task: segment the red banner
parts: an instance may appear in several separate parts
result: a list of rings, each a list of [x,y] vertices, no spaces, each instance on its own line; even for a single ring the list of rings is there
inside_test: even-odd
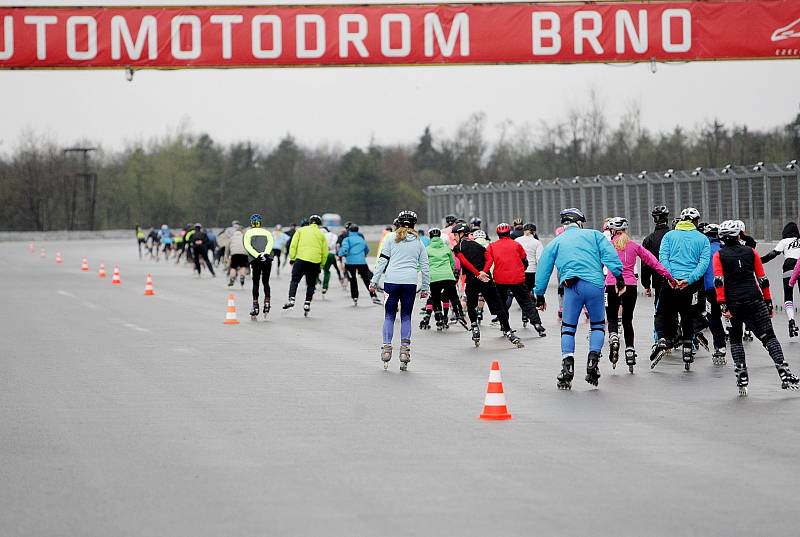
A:
[[[800,0],[757,0],[647,3],[621,3],[327,6],[79,8],[0,8],[0,69],[133,67],[138,68],[229,67],[539,63],[669,61],[800,58]]]

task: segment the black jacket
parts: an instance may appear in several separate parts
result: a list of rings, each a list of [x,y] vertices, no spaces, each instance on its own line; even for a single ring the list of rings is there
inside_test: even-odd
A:
[[[665,234],[670,231],[670,227],[666,224],[657,224],[653,232],[646,237],[642,242],[642,246],[649,251],[658,259],[662,240]],[[661,286],[664,282],[664,278],[659,275],[650,267],[642,262],[641,273],[641,281],[644,288],[650,288],[653,286]]]

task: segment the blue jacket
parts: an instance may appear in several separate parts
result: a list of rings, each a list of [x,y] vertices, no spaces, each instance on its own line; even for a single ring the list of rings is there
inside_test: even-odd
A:
[[[545,246],[537,265],[537,273],[535,289],[535,295],[540,296],[544,295],[554,267],[558,270],[559,283],[576,277],[600,288],[605,288],[605,276],[603,272],[603,264],[617,277],[622,274],[623,265],[615,249],[609,240],[600,232],[596,230],[578,228],[577,226],[567,226],[566,230]]]
[[[395,241],[396,233],[389,233],[385,238],[371,283],[377,286],[381,276],[385,271],[384,282],[396,284],[417,284],[417,274],[421,273],[421,291],[428,291],[430,287],[429,261],[425,247],[416,235],[409,233],[405,239],[399,243]]]
[[[712,261],[709,264],[704,276],[704,289],[707,291],[715,289],[714,284],[713,259],[715,253],[719,251],[721,247],[720,239],[716,238],[710,238],[710,256]]]
[[[345,257],[345,263],[348,265],[363,265],[367,264],[366,257],[370,251],[367,243],[361,234],[357,233],[350,233],[343,241],[338,252],[338,257]]]
[[[694,225],[687,221],[683,221],[678,223],[675,229],[665,234],[662,240],[659,253],[659,260],[676,280],[686,280],[690,284],[694,283],[703,278],[711,261],[710,246],[708,238],[697,230]]]

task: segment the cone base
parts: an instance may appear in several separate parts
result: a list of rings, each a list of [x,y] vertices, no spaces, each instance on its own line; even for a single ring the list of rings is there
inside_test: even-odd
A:
[[[230,324],[228,325],[236,324],[240,324],[240,322],[238,320],[234,319],[230,320],[226,320],[222,323],[225,324]]]
[[[512,415],[507,413],[505,414],[481,414],[478,419],[485,420],[508,420],[512,419]]]
[[[152,296],[154,295],[154,291],[150,290],[146,290],[145,292],[144,290],[144,295],[147,296]]]
[[[111,283],[115,285],[119,285],[122,283],[119,281],[112,281]]]

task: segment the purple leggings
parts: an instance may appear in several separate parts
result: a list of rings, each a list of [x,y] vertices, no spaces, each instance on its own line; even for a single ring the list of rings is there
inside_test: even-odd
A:
[[[400,303],[401,325],[401,341],[405,343],[411,341],[412,321],[413,308],[416,295],[416,284],[400,284],[384,283],[384,290],[387,295],[385,302],[385,318],[383,328],[383,343],[388,344],[392,342],[393,335],[398,306]]]

